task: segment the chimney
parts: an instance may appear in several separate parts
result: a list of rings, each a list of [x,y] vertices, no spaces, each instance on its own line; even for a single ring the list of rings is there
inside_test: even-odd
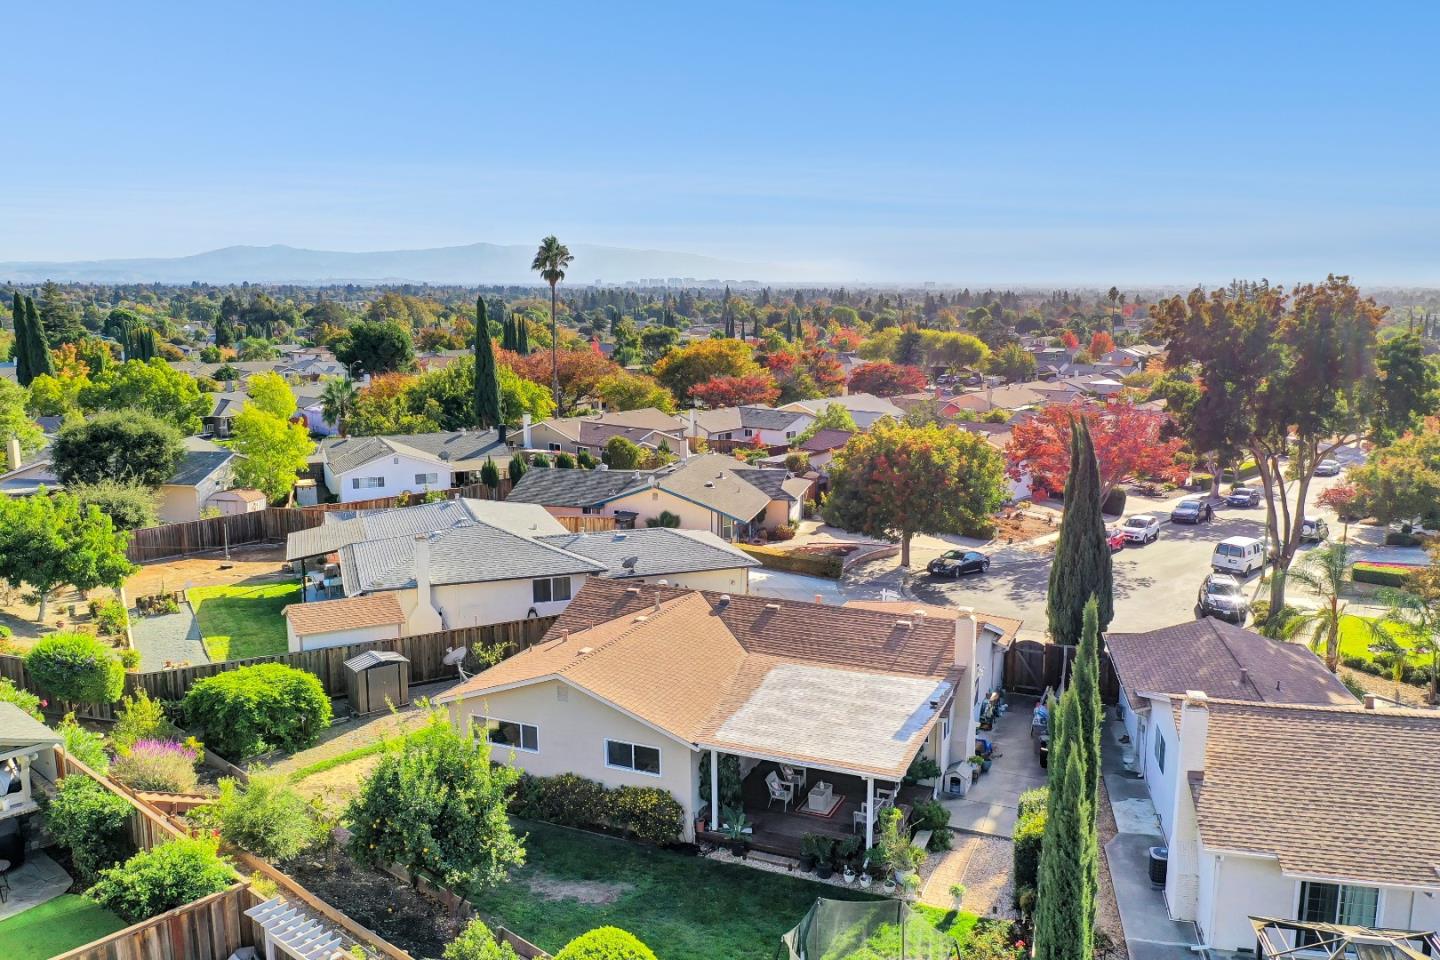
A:
[[[531,449],[531,438],[532,419],[530,413],[523,413],[521,427],[522,435],[522,449]]]
[[[689,436],[697,436],[698,434],[695,413],[695,411],[692,407],[688,412],[688,430]]]
[[[1245,687],[1250,685],[1250,678],[1248,668],[1241,667],[1240,672],[1240,686]]]
[[[497,426],[498,441],[501,445],[505,445],[507,441],[508,426],[502,421]]]
[[[953,654],[952,661],[955,666],[973,667],[976,659],[977,623],[972,607],[959,607],[953,646]]]
[[[1209,698],[1204,691],[1190,690],[1185,693],[1181,709],[1179,737],[1180,741],[1180,771],[1185,772],[1203,772],[1205,767],[1205,753],[1208,736],[1209,710]]]
[[[8,438],[7,445],[7,468],[11,471],[19,469],[22,465],[22,458],[20,441],[17,436],[12,435]]]
[[[443,619],[432,603],[432,590],[430,566],[430,543],[427,535],[422,534],[414,536],[412,556],[416,586],[416,602],[407,622],[407,626],[410,635],[439,631],[444,628]]]

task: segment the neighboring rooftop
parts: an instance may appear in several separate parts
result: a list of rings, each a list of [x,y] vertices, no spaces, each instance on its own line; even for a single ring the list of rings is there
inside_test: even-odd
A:
[[[623,531],[591,533],[572,533],[540,537],[543,542],[602,564],[607,568],[606,576],[617,578],[650,578],[685,573],[759,566],[759,562],[709,532],[658,527]]]
[[[283,613],[297,635],[306,636],[322,633],[385,625],[402,625],[406,619],[394,592],[385,592],[380,594],[292,604],[284,608]]]
[[[1122,686],[1136,693],[1179,695],[1196,689],[1216,698],[1274,703],[1352,705],[1357,701],[1340,680],[1305,646],[1274,640],[1210,617],[1147,632],[1106,634],[1105,643]]]
[[[231,450],[200,437],[186,437],[185,442],[185,452],[174,473],[166,484],[177,486],[194,486],[200,483],[231,460],[235,455]]]
[[[319,451],[320,461],[328,463],[334,473],[343,474],[386,456],[401,455],[425,459],[464,470],[479,469],[487,458],[508,458],[509,450],[493,430],[358,437],[329,437],[321,441]]]
[[[854,435],[852,431],[826,428],[818,431],[810,438],[799,444],[799,449],[812,453],[826,452],[844,447]]]
[[[507,495],[506,503],[529,503],[555,507],[592,507],[648,486],[651,474],[641,471],[593,470],[552,468],[529,469]]]

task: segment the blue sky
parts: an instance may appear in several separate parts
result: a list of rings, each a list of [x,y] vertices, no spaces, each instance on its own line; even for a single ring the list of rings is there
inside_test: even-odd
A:
[[[551,231],[570,241],[690,251],[759,263],[781,263],[795,279],[1027,283],[1190,283],[1242,276],[1288,282],[1347,271],[1363,284],[1440,282],[1440,81],[1434,52],[1440,4],[1237,3],[895,4],[144,3],[28,4],[9,7],[0,88],[7,133],[0,151],[0,261],[178,255],[241,242],[364,251],[478,242],[531,242]]]

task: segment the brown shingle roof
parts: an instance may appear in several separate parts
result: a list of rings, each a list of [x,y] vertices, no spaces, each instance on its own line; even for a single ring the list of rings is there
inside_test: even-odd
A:
[[[1362,707],[1291,706],[1211,700],[1204,776],[1196,797],[1200,834],[1207,847],[1275,856],[1286,873],[1378,884],[1398,884],[1440,888],[1440,829],[1440,712],[1413,710],[1367,710]]]
[[[404,623],[405,617],[392,590],[382,593],[341,599],[292,604],[283,609],[297,635],[303,636],[355,628]]]
[[[852,609],[863,609],[894,614],[904,618],[917,611],[923,612],[926,617],[933,617],[952,621],[959,620],[960,608],[902,600],[885,601],[850,600],[845,602],[844,607]],[[992,627],[1001,634],[999,645],[1006,646],[1013,640],[1024,621],[974,610],[974,614],[979,624]]]
[[[1356,699],[1313,653],[1301,645],[1271,640],[1259,634],[1209,617],[1143,633],[1113,633],[1106,636],[1105,643],[1123,688],[1138,693],[1182,694],[1193,689],[1215,698],[1275,703],[1353,705]]]

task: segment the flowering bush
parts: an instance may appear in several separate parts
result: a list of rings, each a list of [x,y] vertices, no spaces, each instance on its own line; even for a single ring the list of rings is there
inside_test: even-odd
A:
[[[111,776],[134,789],[178,793],[192,792],[199,782],[195,767],[199,757],[198,751],[190,746],[172,741],[156,740],[142,740],[133,744],[126,755],[118,757],[111,766]]]

